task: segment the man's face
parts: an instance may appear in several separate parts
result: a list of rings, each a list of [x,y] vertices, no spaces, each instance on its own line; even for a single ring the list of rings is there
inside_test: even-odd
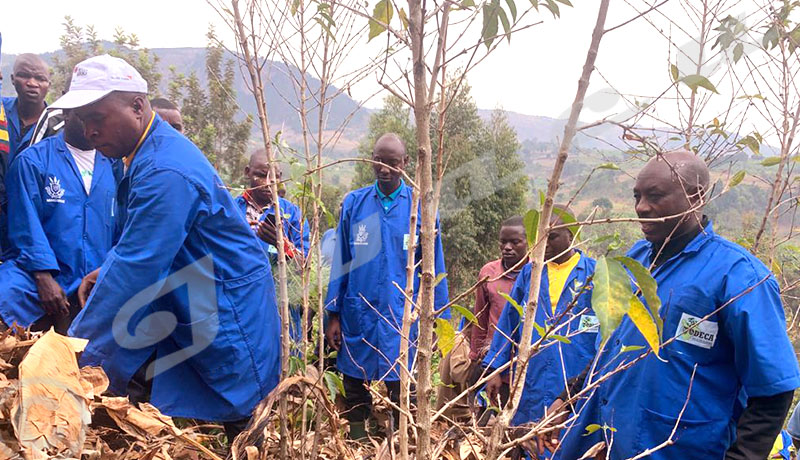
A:
[[[155,110],[160,117],[176,130],[181,133],[183,133],[184,125],[183,126],[182,116],[179,111],[174,109],[156,108]]]
[[[568,228],[560,228],[551,231],[548,235],[545,252],[545,256],[546,260],[552,260],[567,253],[572,243],[572,234]],[[562,223],[560,219],[552,220],[552,225],[558,225]]]
[[[49,89],[50,84],[49,73],[48,69],[40,63],[27,62],[23,62],[16,65],[15,71],[12,75],[12,82],[20,101],[26,104],[38,105],[43,103]]]
[[[380,186],[384,188],[395,188],[399,185],[401,176],[400,172],[391,168],[402,170],[406,167],[407,156],[399,143],[394,143],[375,151],[374,150],[372,160],[380,163],[373,163],[373,169],[377,180]]]
[[[82,150],[87,150],[91,149],[91,143],[86,138],[84,132],[84,125],[75,113],[75,110],[64,110],[64,133],[65,139],[69,144]]]
[[[267,162],[257,162],[250,166],[245,167],[245,174],[248,179],[251,196],[260,203],[272,203],[271,179],[272,175],[269,166]]]
[[[665,161],[655,161],[647,164],[642,170],[637,178],[634,188],[635,210],[639,218],[656,218],[680,214],[690,209],[692,205],[678,179]],[[685,233],[684,227],[691,225],[689,213],[682,217],[677,217],[661,222],[641,222],[641,228],[647,240],[654,243],[663,243],[672,233],[673,237]]]
[[[503,226],[500,230],[499,239],[501,254],[504,265],[509,268],[517,264],[525,255],[528,250],[525,229],[521,226]]]
[[[113,93],[96,102],[73,110],[83,123],[85,136],[92,146],[109,158],[122,158],[132,153],[141,134],[140,130],[141,120],[143,116],[143,106],[139,96],[134,100],[122,98]]]

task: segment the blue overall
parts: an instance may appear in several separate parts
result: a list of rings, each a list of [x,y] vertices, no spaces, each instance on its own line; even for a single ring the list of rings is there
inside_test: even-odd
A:
[[[337,368],[345,375],[364,380],[398,381],[399,375],[395,364],[399,355],[400,337],[405,299],[403,293],[394,286],[394,281],[404,290],[406,283],[406,266],[412,190],[402,183],[399,192],[385,209],[376,186],[372,185],[350,192],[343,201],[326,303],[326,311],[339,315],[343,343],[337,355]],[[448,303],[448,285],[445,277],[435,288],[434,305],[438,310]],[[440,235],[438,231],[435,240],[435,274],[446,273]],[[416,322],[411,328],[409,356],[413,358],[418,330]],[[415,296],[418,292],[420,268],[414,276]],[[440,317],[450,318],[449,308]],[[416,256],[419,261],[421,250],[418,245]]]
[[[675,443],[652,454],[649,458],[654,460],[683,458],[722,459],[735,437],[735,410],[740,389],[753,397],[773,396],[800,387],[800,375],[793,348],[785,332],[785,317],[777,283],[764,264],[741,247],[714,234],[711,223],[681,251],[653,270],[662,304],[660,314],[664,321],[663,338],[680,337],[661,349],[661,361],[651,354],[628,369],[614,375],[600,385],[589,400],[578,406],[578,419],[563,439],[562,458],[578,458],[593,445],[603,439],[603,429],[584,437],[587,425],[598,424],[615,428],[610,458],[617,460],[628,458],[667,440],[685,403],[686,407],[675,434]],[[622,346],[646,346],[644,339],[630,319],[625,317],[602,351],[597,363],[598,374],[606,374],[623,362],[632,361],[641,351],[620,352]],[[650,265],[653,245],[641,240],[627,253],[646,267]],[[687,403],[689,386],[695,365],[696,369]],[[729,302],[720,312],[712,313]],[[710,314],[708,321],[699,320]]]
[[[90,193],[87,194],[77,165],[64,140],[63,133],[44,140],[17,156],[10,166],[7,181],[9,201],[8,209],[12,218],[9,223],[10,259],[0,266],[0,315],[7,324],[16,323],[26,328],[45,314],[39,302],[38,290],[31,273],[37,271],[50,271],[68,296],[76,292],[83,277],[101,265],[112,245],[114,222],[116,185],[111,160],[96,152]]]
[[[597,321],[591,306],[591,285],[581,292],[581,288],[586,285],[594,271],[595,261],[581,253],[581,259],[568,277],[554,313],[549,293],[548,266],[543,270],[536,314],[536,323],[545,328],[555,324],[557,320],[573,303],[574,296],[580,293],[572,307],[559,322],[562,326],[553,333],[569,338],[571,343],[567,344],[550,339],[542,344],[543,348],[530,359],[523,391],[516,414],[512,420],[512,425],[520,425],[539,420],[544,414],[545,409],[565,390],[567,380],[580,374],[595,356],[597,332]],[[483,362],[488,368],[496,369],[510,361],[517,352],[523,323],[515,306],[507,304],[500,316],[490,348]],[[531,265],[526,263],[518,276],[510,296],[524,309],[529,297]],[[534,329],[531,343],[537,342],[541,336]],[[512,344],[506,337],[512,338]]]
[[[198,148],[157,116],[118,187],[119,217],[124,222],[121,236],[100,268],[99,278],[87,304],[72,324],[70,335],[90,339],[80,362],[84,365],[102,365],[110,380],[110,390],[123,395],[132,375],[155,354],[155,359],[148,367],[148,375],[153,376],[151,402],[167,415],[218,421],[235,421],[248,417],[255,405],[277,385],[280,375],[280,330],[271,270],[258,241],[240,212],[219,176]]]

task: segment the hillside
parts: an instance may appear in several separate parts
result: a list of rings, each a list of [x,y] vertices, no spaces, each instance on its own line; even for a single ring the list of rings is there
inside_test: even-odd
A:
[[[285,139],[293,145],[299,144],[300,122],[292,106],[297,104],[298,98],[292,82],[291,74],[298,75],[300,70],[271,60],[265,68],[265,81],[269,82],[266,92],[270,121],[275,130],[281,130]],[[336,97],[326,111],[326,129],[333,131],[347,121],[347,130],[335,147],[328,154],[332,157],[348,156],[356,149],[359,141],[367,130],[370,110],[363,107],[345,93]],[[516,130],[521,143],[527,141],[538,146],[539,151],[554,151],[555,144],[562,134],[566,120],[511,112],[506,112],[512,127]],[[171,75],[170,68],[186,75],[196,73],[202,84],[206,83],[205,48],[156,48],[150,50],[160,58],[159,68],[163,76],[160,91],[165,92]],[[620,130],[614,126],[593,129],[576,137],[576,146],[585,149],[607,149],[611,146],[621,148]],[[238,102],[243,112],[256,116],[255,103],[248,90],[241,73],[237,72],[236,86]],[[3,54],[0,58],[0,71],[8,77],[11,73],[15,55]],[[1,93],[6,96],[13,96],[14,92],[8,79]],[[51,62],[58,51],[42,54],[44,60]],[[311,90],[319,88],[319,81],[312,78],[310,82]],[[480,115],[486,119],[490,116],[492,110],[479,110]],[[533,150],[528,148],[521,152],[525,157]],[[111,43],[105,47],[114,47]]]

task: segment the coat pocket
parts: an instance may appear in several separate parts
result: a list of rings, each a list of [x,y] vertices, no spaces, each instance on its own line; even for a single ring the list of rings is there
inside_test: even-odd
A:
[[[639,426],[635,452],[625,453],[632,456],[660,445],[669,439],[674,428],[673,444],[666,447],[655,454],[653,458],[694,458],[708,460],[722,460],[728,446],[727,425],[726,421],[716,420],[698,420],[683,418],[679,419],[644,408]]]
[[[360,296],[346,296],[344,299],[344,303],[343,307],[340,311],[340,322],[343,334],[351,337],[362,335],[362,329],[361,325],[363,314],[363,301]]]

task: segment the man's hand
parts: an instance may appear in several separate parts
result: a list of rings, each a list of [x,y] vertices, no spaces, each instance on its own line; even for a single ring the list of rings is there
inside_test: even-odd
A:
[[[560,430],[556,429],[536,438],[535,454],[539,456],[543,455],[545,449],[553,452],[559,444]],[[565,411],[564,403],[561,399],[557,399],[545,410],[545,417]],[[567,418],[567,414],[563,413],[552,420],[551,425],[556,425],[564,422]]]
[[[40,271],[32,273],[37,285],[40,303],[47,314],[53,316],[65,316],[69,314],[69,302],[65,293],[61,287],[54,279],[51,273],[47,271]]]
[[[327,325],[325,332],[326,339],[331,347],[338,351],[340,350],[342,338],[341,335],[341,327],[339,318],[338,314],[329,313]]]
[[[260,221],[257,228],[256,233],[259,238],[265,242],[273,246],[277,247],[277,231],[275,225],[268,221]]]
[[[99,268],[86,275],[83,279],[79,287],[77,294],[78,300],[81,308],[83,308],[85,305],[97,281],[100,269]]]
[[[485,390],[487,394],[489,401],[493,404],[497,403],[499,408],[500,404],[499,400],[500,390],[503,384],[501,374],[498,374],[488,380],[485,386]]]

